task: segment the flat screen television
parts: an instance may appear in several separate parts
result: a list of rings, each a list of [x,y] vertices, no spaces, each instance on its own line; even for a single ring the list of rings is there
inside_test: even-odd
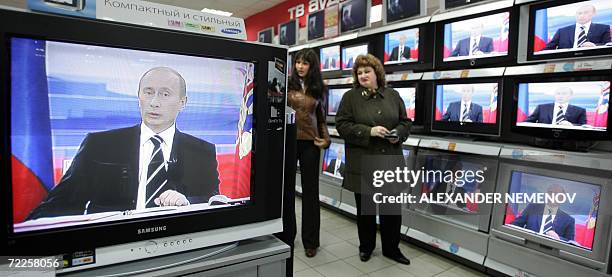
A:
[[[297,40],[298,32],[299,25],[297,19],[294,19],[284,23],[278,25],[279,33],[279,44],[283,45],[292,46],[296,44],[297,44]]]
[[[342,46],[341,51],[341,57],[342,61],[341,66],[342,70],[352,70],[353,64],[358,55],[366,55],[369,51],[369,47],[368,43],[363,43],[361,44],[346,46]]]
[[[510,161],[500,163],[497,193],[516,197],[508,198],[505,204],[495,206],[493,216],[492,233],[500,238],[518,242],[525,247],[564,259],[605,270],[605,264],[609,263],[610,219],[605,215],[610,209],[610,188],[612,184],[609,172],[587,168],[566,166],[562,165]]]
[[[611,37],[612,15],[612,2],[604,0],[574,1],[561,0],[559,1],[548,1],[531,5],[529,9],[529,29],[527,59],[532,61],[575,58],[604,55],[612,55],[612,41]]]
[[[332,141],[331,145],[328,149],[324,150],[323,161],[321,171],[323,175],[329,176],[333,178],[341,180],[344,178],[346,163],[344,152],[344,144],[342,143]]]
[[[369,18],[370,14],[371,0],[349,0],[341,3],[340,6],[340,32],[344,33],[364,28],[369,26]]]
[[[339,87],[334,86],[336,87],[331,87],[328,89],[327,114],[327,115],[331,116],[335,116],[339,107],[340,101],[341,101],[344,94],[352,88],[349,86],[337,86]]]
[[[441,69],[464,68],[477,67],[485,65],[510,65],[516,63],[518,23],[518,13],[516,9],[509,8],[442,21],[436,24],[436,41],[435,45],[436,67]]]
[[[277,233],[282,224],[260,230],[264,223],[279,221],[281,213],[284,124],[283,116],[271,123],[267,95],[266,83],[269,76],[277,76],[269,68],[282,72],[287,50],[278,47],[144,27],[57,16],[0,10],[0,53],[2,100],[2,149],[3,185],[0,191],[2,206],[2,255],[52,255],[187,234],[201,247],[252,237],[256,233]],[[217,237],[218,241],[203,242],[199,237],[218,232],[228,233],[228,237]],[[197,246],[185,246],[180,248],[154,249],[160,255],[192,249]],[[144,248],[137,248],[125,256],[140,258],[148,255]],[[38,22],[43,28],[13,22]],[[273,106],[280,114],[284,114],[284,105]],[[278,132],[257,132],[272,128]]]
[[[475,81],[466,80],[456,81],[443,81],[435,82],[434,86],[432,116],[432,131],[437,131],[466,134],[475,134],[497,136],[500,134],[500,114],[501,107],[499,99],[501,100],[502,81],[498,79],[486,79]]]
[[[272,27],[261,30],[261,31],[258,32],[258,42],[267,43],[272,43],[274,34],[274,28]]]
[[[340,63],[341,65],[340,56],[340,45],[331,45],[333,46],[328,46],[320,48],[319,53],[321,70],[322,72],[340,70]]]
[[[386,24],[404,20],[421,14],[421,7],[422,5],[426,6],[426,2],[419,0],[383,0],[383,11],[384,17]]]
[[[459,195],[473,195],[477,193],[491,193],[495,191],[497,172],[497,159],[494,157],[480,156],[423,149],[419,149],[415,170],[420,170],[424,176],[416,185],[412,194],[420,198],[424,194],[435,198],[437,195],[447,194],[453,197]],[[443,203],[418,203],[414,205],[415,209],[432,216],[444,218],[455,223],[474,229],[488,232],[493,204],[489,203],[481,203],[466,201]]]
[[[384,65],[385,65],[419,62],[419,37],[420,28],[412,28],[409,29],[391,32],[384,35]]]
[[[325,9],[312,13],[308,14],[307,27],[307,33],[308,41],[319,39],[324,37],[325,23]]]
[[[444,9],[450,9],[459,7],[472,4],[475,3],[484,1],[486,0],[441,0],[441,1],[444,5]]]
[[[512,130],[515,132],[543,138],[576,140],[595,139],[608,139],[612,137],[608,125],[610,117],[609,106],[611,77],[603,75],[599,76],[590,75],[585,77],[567,77],[547,78],[537,77],[515,79],[513,86],[514,92],[512,120]]]

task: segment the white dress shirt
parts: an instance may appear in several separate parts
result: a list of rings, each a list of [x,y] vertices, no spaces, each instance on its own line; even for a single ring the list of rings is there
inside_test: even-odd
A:
[[[341,161],[338,159],[336,159],[334,166],[334,175],[339,176],[341,176],[340,171],[339,173],[339,169],[341,165]]]
[[[556,216],[556,211],[558,210],[549,206],[545,206],[543,211],[542,220],[540,228],[539,233],[544,234],[544,230],[545,224],[549,217],[552,217],[552,221],[553,223]],[[549,208],[551,211],[550,215],[549,213]]]
[[[575,33],[574,42],[573,48],[578,48],[578,40],[581,29],[580,27],[583,26],[585,27],[585,33],[587,36],[588,37],[588,33],[590,29],[591,21],[590,21],[585,24],[584,25],[576,23]],[[588,42],[588,38],[587,39]]]
[[[463,116],[464,112],[467,113],[468,113],[468,119],[470,119],[469,116],[470,109],[471,105],[471,101],[467,102],[461,101],[461,104],[459,117],[459,121],[463,121]],[[467,110],[466,108],[467,106]]]
[[[398,61],[402,61],[403,59],[404,49],[405,45],[399,45],[398,50]]]
[[[481,38],[481,36],[476,36],[478,37],[470,37],[470,45],[468,46],[469,48],[469,55],[471,56],[475,54],[471,51],[473,51],[473,47],[475,43],[479,47],[479,42]],[[478,49],[478,51],[482,51],[479,49]]]
[[[136,210],[145,209],[146,205],[146,186],[148,171],[148,167],[152,157],[154,146],[150,139],[157,134],[143,123],[141,123],[139,161],[139,172],[138,179],[139,181]],[[174,124],[164,131],[158,134],[163,140],[160,146],[164,158],[166,170],[168,166],[167,161],[169,160],[172,149],[173,141],[176,130],[175,124]]]
[[[553,125],[559,124],[561,122],[556,122],[557,118],[557,114],[559,111],[560,106],[562,106],[563,112],[563,114],[566,114],[567,110],[569,104],[567,103],[560,105],[562,104],[557,104],[555,101],[552,117],[552,121],[551,121]]]

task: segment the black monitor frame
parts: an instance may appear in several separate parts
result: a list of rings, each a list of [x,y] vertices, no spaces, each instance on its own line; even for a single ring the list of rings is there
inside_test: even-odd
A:
[[[367,53],[371,53],[373,49],[371,44],[368,39],[364,41],[359,41],[361,42],[353,41],[348,41],[347,44],[343,43],[342,42],[340,50],[341,52],[340,59],[341,57],[341,63],[340,70],[345,74],[350,74],[352,70],[352,68],[344,68],[344,49],[361,46],[366,45],[368,49]]]
[[[406,88],[411,87],[416,89],[415,96],[415,118],[412,122],[411,132],[417,131],[422,131],[424,123],[424,116],[426,108],[425,101],[427,97],[425,90],[425,86],[419,81],[395,81],[393,82],[388,82],[388,86],[392,88]]]
[[[255,82],[267,79],[267,61],[286,60],[287,50],[281,47],[189,33],[151,28],[136,25],[0,9],[0,102],[1,108],[0,133],[3,147],[0,147],[0,165],[4,174],[0,177],[4,185],[0,190],[0,220],[5,226],[0,232],[0,255],[52,255],[93,248],[229,227],[277,219],[281,216],[282,187],[283,181],[282,174],[277,174],[283,166],[284,131],[274,132],[267,131],[270,108],[266,100],[268,86],[255,83],[254,91],[253,148],[251,190],[252,203],[236,208],[224,208],[148,218],[39,231],[16,233],[12,231],[13,218],[12,193],[11,159],[11,60],[10,37],[19,37],[159,52],[255,62]],[[158,232],[138,234],[137,230],[155,226],[168,226]]]
[[[609,107],[608,118],[608,129],[605,131],[590,131],[572,130],[549,128],[538,128],[532,127],[516,126],[517,122],[518,102],[518,89],[519,83],[537,83],[560,82],[598,81],[608,81],[612,83],[611,73],[609,71],[600,73],[584,72],[579,72],[555,74],[550,74],[550,76],[535,75],[519,76],[506,80],[506,88],[505,99],[504,103],[507,103],[505,107],[510,112],[511,119],[507,122],[511,124],[510,129],[512,133],[520,134],[538,138],[557,140],[572,140],[576,141],[589,140],[612,140],[612,129],[610,125],[612,118],[612,113]]]
[[[446,20],[434,23],[435,25],[434,64],[435,69],[441,70],[448,69],[461,69],[478,68],[488,66],[511,66],[517,64],[517,55],[519,12],[518,7],[511,7],[509,8],[499,9],[483,13],[465,16]],[[445,25],[455,22],[483,17],[496,14],[504,13],[505,12],[510,12],[509,21],[508,48],[508,54],[504,56],[499,56],[460,60],[454,61],[444,61],[444,33]]]
[[[293,19],[286,22],[279,24],[278,27],[279,44],[282,45],[293,46],[297,44],[298,43],[299,27],[299,23],[298,19]],[[288,38],[290,42],[292,39],[294,43],[284,44],[281,41],[281,29],[283,26],[287,26],[287,29],[294,29],[294,37],[292,38]]]
[[[389,24],[402,21],[421,15],[422,4],[426,4],[427,3],[422,0],[408,0],[416,3],[416,8],[414,11],[402,13],[397,19],[393,20],[389,20],[389,0],[383,0],[383,19],[385,24]]]
[[[599,49],[576,51],[562,52],[558,53],[540,54],[536,55],[534,52],[535,30],[536,11],[542,9],[551,8],[588,0],[577,1],[573,0],[557,0],[553,1],[547,1],[529,6],[529,19],[527,45],[527,61],[541,61],[563,59],[581,58],[597,56],[612,56],[612,47]]]
[[[325,37],[325,9],[321,9],[321,10],[308,14],[306,24],[307,41],[313,41],[321,39]],[[309,25],[310,26],[310,19],[316,16],[321,16],[323,17],[322,24],[322,32],[319,37],[318,35],[317,37],[311,36]]]
[[[329,92],[326,99],[326,106],[325,104],[326,110],[325,109],[326,116],[326,120],[328,123],[335,124],[335,113],[334,115],[330,115],[328,111],[329,111],[329,104],[330,106],[329,97]],[[328,86],[328,91],[332,89],[347,89],[349,90],[353,88],[353,85],[351,84],[344,84],[340,85],[336,85]]]
[[[433,82],[432,88],[431,109],[430,115],[431,121],[431,132],[441,132],[458,134],[469,135],[488,136],[497,137],[501,135],[501,127],[503,100],[504,79],[500,78],[477,78],[473,79],[438,80]],[[479,84],[482,83],[498,83],[498,103],[496,117],[496,124],[474,123],[449,122],[437,121],[435,119],[436,105],[436,98],[437,94],[436,87],[438,85],[469,84]]]
[[[382,62],[387,73],[412,70],[417,71],[425,71],[433,69],[434,61],[433,62],[434,52],[434,48],[425,46],[429,45],[433,45],[435,37],[434,32],[434,26],[431,24],[422,24],[420,25],[413,26],[383,33],[378,35],[376,49],[377,56]],[[415,29],[419,28],[419,56],[418,61],[384,65],[385,43],[385,35],[387,34],[410,29]]]

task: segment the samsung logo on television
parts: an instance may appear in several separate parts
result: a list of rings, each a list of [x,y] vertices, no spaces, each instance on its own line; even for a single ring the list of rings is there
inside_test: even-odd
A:
[[[232,28],[224,28],[226,29],[222,29],[221,32],[228,34],[237,34],[241,33],[241,30],[240,29]]]
[[[156,227],[146,228],[138,229],[137,232],[138,234],[153,233],[157,232],[166,231],[167,227],[165,226],[160,226]]]

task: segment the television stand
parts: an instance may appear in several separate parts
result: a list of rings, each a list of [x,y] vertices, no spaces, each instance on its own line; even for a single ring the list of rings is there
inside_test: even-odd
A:
[[[534,138],[533,143],[534,146],[552,149],[572,151],[583,152],[588,152],[597,142],[591,141],[567,140],[546,139],[538,138]]]
[[[83,276],[179,276],[195,274],[196,275],[224,277],[231,276],[261,276],[285,277],[286,269],[285,260],[289,258],[290,252],[289,246],[273,236],[263,236],[234,243],[152,258],[86,270],[62,274],[58,276],[78,277]]]

